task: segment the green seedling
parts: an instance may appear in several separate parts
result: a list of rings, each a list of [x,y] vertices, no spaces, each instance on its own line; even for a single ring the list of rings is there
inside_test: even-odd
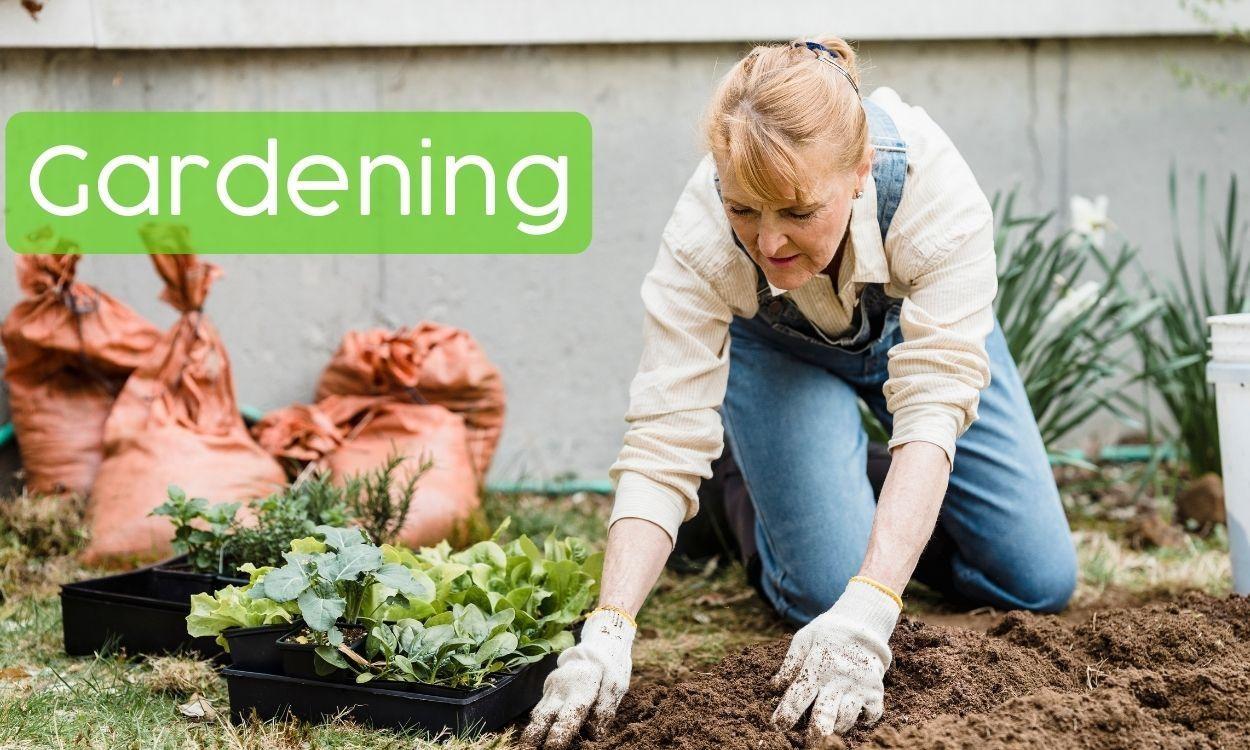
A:
[[[222,632],[233,627],[255,627],[291,622],[298,609],[293,603],[282,604],[266,598],[253,598],[248,594],[273,568],[260,568],[247,564],[240,569],[251,577],[249,583],[241,587],[227,586],[210,595],[205,593],[193,595],[191,599],[191,612],[186,619],[189,634],[196,637],[211,636],[228,651],[229,646]]]
[[[471,688],[481,684],[490,674],[528,664],[573,645],[574,639],[568,628],[584,615],[596,596],[603,561],[602,554],[592,554],[583,539],[547,537],[541,549],[525,535],[501,545],[497,540],[507,525],[506,521],[492,538],[455,553],[446,542],[416,551],[384,545],[382,559],[422,573],[434,584],[434,597],[388,606],[382,613],[382,621],[374,624],[365,643],[363,656],[345,646],[330,644],[317,649],[322,660],[339,668],[357,672],[357,681],[391,680]]]
[[[384,561],[382,550],[370,542],[359,529],[334,527],[323,525],[315,529],[321,540],[309,538],[293,541],[291,550],[284,554],[287,564],[270,572],[249,594],[255,598],[267,598],[279,603],[295,602],[309,630],[324,635],[326,642],[335,647],[343,643],[343,635],[336,624],[340,619],[351,625],[373,621],[377,613],[387,607],[404,606],[431,600],[435,594],[435,585],[428,575],[397,563]]]
[[[153,510],[150,515],[168,517],[173,524],[175,531],[172,545],[175,553],[187,555],[189,563],[194,570],[205,572],[222,572],[224,565],[225,550],[229,540],[236,513],[240,507],[240,503],[227,503],[211,504],[205,498],[189,498],[181,488],[171,485],[168,489],[168,500]]]

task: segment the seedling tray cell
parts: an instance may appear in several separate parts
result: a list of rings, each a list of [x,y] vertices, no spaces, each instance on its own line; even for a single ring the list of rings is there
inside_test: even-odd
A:
[[[254,716],[262,720],[292,716],[309,721],[322,721],[344,713],[354,720],[377,727],[422,730],[433,734],[449,730],[459,735],[498,730],[529,711],[540,699],[545,678],[557,666],[554,654],[515,673],[499,677],[490,685],[471,691],[455,691],[442,688],[432,691],[414,683],[409,689],[381,688],[357,684],[289,677],[227,668],[222,672],[227,681],[232,719],[238,723]]]
[[[229,628],[223,632],[229,646],[229,653],[231,664],[238,669],[257,672],[278,674],[282,672],[282,655],[277,646],[277,640],[292,628],[288,622],[279,624],[246,628]]]
[[[315,652],[318,644],[303,644],[290,641],[286,639],[301,632],[305,627],[301,621],[293,626],[287,626],[285,633],[279,633],[275,640],[281,672],[284,676],[308,679],[323,679],[342,681],[351,677],[350,673],[339,670],[330,675],[319,675],[316,670],[316,659]],[[348,642],[348,647],[357,651],[361,650],[367,635],[362,635]],[[353,627],[361,628],[367,632],[367,628],[363,626],[351,626],[341,620],[335,624],[341,629]]]

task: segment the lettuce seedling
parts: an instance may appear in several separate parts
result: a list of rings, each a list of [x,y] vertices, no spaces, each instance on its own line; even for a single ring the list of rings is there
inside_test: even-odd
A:
[[[322,525],[315,530],[322,540],[306,539],[293,541],[291,550],[284,554],[286,565],[271,571],[249,594],[255,598],[267,598],[279,603],[295,602],[308,628],[313,632],[323,634],[326,642],[335,646],[343,643],[343,635],[336,625],[338,620],[354,625],[364,621],[374,622],[374,615],[385,608],[432,600],[435,594],[435,584],[426,573],[384,560],[382,550],[370,542],[358,528],[341,528]]]
[[[421,619],[451,609],[452,605],[475,603],[487,614],[509,607],[518,610],[518,628],[541,631],[542,637],[551,638],[577,621],[597,597],[603,562],[603,553],[592,553],[584,540],[572,537],[557,539],[553,533],[547,537],[541,549],[525,535],[501,545],[495,540],[499,535],[498,530],[491,540],[479,542],[465,550],[454,553],[447,542],[415,552],[388,546],[383,547],[385,558],[426,572],[436,584],[436,596],[427,609],[421,606],[390,611],[386,619],[397,620],[406,617]]]
[[[541,548],[525,535],[502,545],[497,541],[507,522],[491,538],[456,553],[446,542],[415,551],[389,546],[382,547],[383,559],[425,573],[434,585],[433,598],[392,605],[383,611],[382,623],[373,626],[366,641],[364,659],[352,652],[326,647],[318,651],[326,662],[358,672],[358,681],[386,679],[470,687],[480,684],[490,673],[531,663],[572,646],[575,641],[569,627],[582,617],[596,597],[603,561],[602,553],[592,553],[583,539],[547,537]]]
[[[292,622],[294,614],[299,610],[292,604],[280,604],[266,598],[252,598],[248,592],[274,568],[258,568],[248,563],[239,569],[250,576],[249,584],[240,587],[227,586],[210,595],[206,593],[193,595],[191,599],[191,613],[186,617],[188,634],[195,637],[215,636],[217,642],[229,651],[229,646],[222,632],[233,627],[254,627]]]

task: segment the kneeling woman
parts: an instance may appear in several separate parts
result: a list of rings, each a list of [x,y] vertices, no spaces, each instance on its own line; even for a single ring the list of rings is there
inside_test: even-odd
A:
[[[962,602],[1007,609],[1060,610],[1075,587],[1075,554],[1036,423],[992,308],[997,284],[991,208],[962,156],[928,115],[884,88],[862,98],[854,54],[844,40],[832,38],[756,48],[725,75],[705,119],[708,153],[686,186],[662,235],[659,257],[641,287],[646,312],[642,361],[632,386],[625,446],[612,470],[617,487],[599,608],[588,618],[581,643],[563,654],[526,731],[530,743],[565,747],[584,723],[608,721],[628,686],[635,615],[655,583],[682,523],[696,513],[698,485],[727,440],[755,505],[755,537],[764,594],[782,615],[801,626],[774,680],[787,688],[772,718],[788,728],[810,708],[809,733],[814,745],[883,715],[883,676],[892,658],[887,644],[902,608],[901,593],[911,576]],[[867,442],[857,406],[861,398],[891,433],[892,465],[877,499],[865,472]]]

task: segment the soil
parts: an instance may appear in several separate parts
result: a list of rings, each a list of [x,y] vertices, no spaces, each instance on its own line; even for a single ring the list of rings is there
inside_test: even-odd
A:
[[[956,748],[1079,747],[1099,750],[1118,748],[1250,748],[1250,600],[1239,597],[1220,600],[1192,593],[1169,603],[1096,612],[1080,620],[1015,612],[1001,617],[985,632],[903,619],[890,642],[895,660],[886,677],[886,712],[877,727],[856,729],[842,740],[848,748]],[[805,726],[782,732],[768,722],[781,694],[767,683],[784,657],[789,642],[782,640],[750,646],[709,669],[672,684],[639,684],[627,695],[603,738],[582,743],[583,749],[637,748],[790,750],[804,746]]]
[[[311,631],[308,627],[304,627],[296,634],[285,636],[282,640],[288,643],[296,643],[302,645],[324,645],[324,639],[322,635]],[[339,630],[343,634],[345,643],[354,644],[364,640],[367,634],[366,628],[353,625],[339,625]]]

